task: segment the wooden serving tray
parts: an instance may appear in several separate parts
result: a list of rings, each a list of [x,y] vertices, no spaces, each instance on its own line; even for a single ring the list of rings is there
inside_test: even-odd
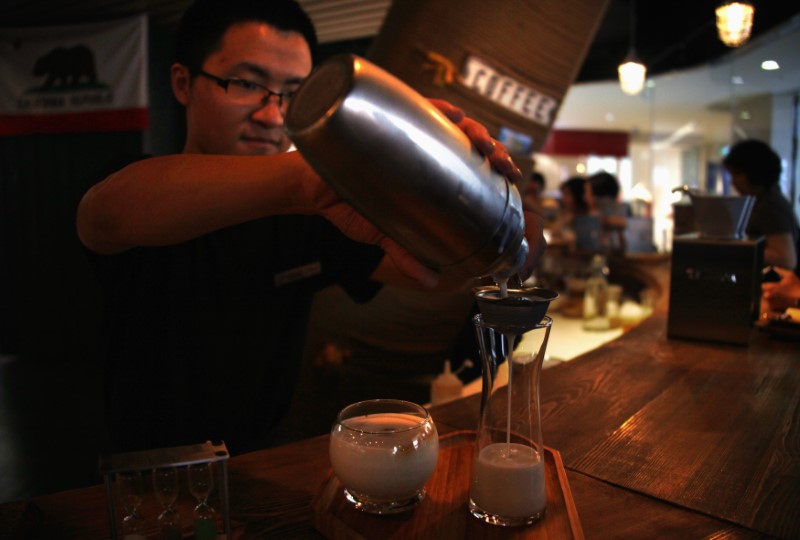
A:
[[[487,524],[472,516],[468,510],[468,496],[471,479],[475,431],[459,431],[441,437],[438,462],[433,475],[426,485],[427,496],[416,508],[403,514],[379,516],[358,511],[345,499],[342,485],[331,472],[312,501],[313,523],[317,530],[332,540],[374,539],[378,540],[393,539],[519,539],[582,540],[584,536],[568,483],[566,473],[558,451],[545,447],[545,469],[547,505],[545,519],[529,527],[500,527]]]

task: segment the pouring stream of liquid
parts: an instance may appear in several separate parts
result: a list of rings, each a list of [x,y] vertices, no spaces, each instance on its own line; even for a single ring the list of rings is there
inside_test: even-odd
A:
[[[512,361],[514,345],[516,335],[511,333],[507,334],[503,333],[508,343],[507,357],[506,357],[508,373],[507,394],[507,426],[506,441],[507,445],[506,452],[506,457],[510,458],[511,451],[510,446],[511,417],[512,391]],[[498,286],[500,294],[500,298],[504,298],[508,297],[508,278],[504,278],[494,277]]]

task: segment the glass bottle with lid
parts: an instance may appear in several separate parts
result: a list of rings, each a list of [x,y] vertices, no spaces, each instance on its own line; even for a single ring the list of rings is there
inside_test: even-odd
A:
[[[609,271],[605,258],[598,254],[593,256],[589,271],[589,276],[586,282],[583,306],[583,329],[591,331],[608,330],[611,326],[607,308],[609,293],[608,275]]]

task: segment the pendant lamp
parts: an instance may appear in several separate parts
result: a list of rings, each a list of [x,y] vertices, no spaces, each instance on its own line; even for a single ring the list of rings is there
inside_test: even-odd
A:
[[[634,42],[634,36],[636,24],[635,11],[635,0],[631,0],[630,35],[630,48],[628,54],[622,64],[618,65],[618,74],[621,88],[623,92],[629,95],[638,95],[642,90],[644,86],[646,75],[646,67],[638,58],[635,51]]]
[[[729,47],[738,47],[747,42],[750,36],[752,28],[754,12],[754,7],[749,1],[728,1],[719,5],[716,9],[716,21],[719,37],[722,42]]]

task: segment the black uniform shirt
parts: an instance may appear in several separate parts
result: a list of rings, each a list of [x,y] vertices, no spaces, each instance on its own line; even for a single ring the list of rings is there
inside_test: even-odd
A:
[[[326,220],[313,216],[277,216],[233,226],[172,247],[137,247],[119,255],[97,256],[105,307],[103,322],[105,398],[113,451],[155,448],[223,439],[232,452],[239,453],[267,445],[269,434],[288,406],[302,356],[307,320],[314,292],[337,282],[357,301],[368,301],[381,286],[368,278],[384,254],[378,247],[351,241]]]

